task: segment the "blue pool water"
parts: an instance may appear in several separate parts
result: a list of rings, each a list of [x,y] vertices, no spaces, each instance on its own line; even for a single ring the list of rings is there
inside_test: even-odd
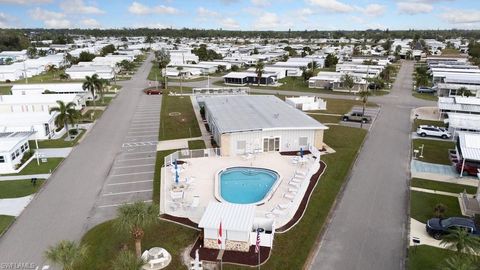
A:
[[[230,203],[245,204],[249,204],[259,202],[265,197],[279,177],[278,173],[271,170],[259,168],[233,167],[220,172],[219,178],[220,184],[220,193],[222,198]]]

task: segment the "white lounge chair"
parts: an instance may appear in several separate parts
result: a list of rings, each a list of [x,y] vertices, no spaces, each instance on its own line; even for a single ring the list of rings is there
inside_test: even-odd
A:
[[[296,188],[290,187],[292,188],[288,188],[288,192],[294,192],[294,193],[298,192],[298,189]]]
[[[288,204],[278,204],[277,207],[278,209],[283,210],[288,209],[290,205]]]
[[[302,171],[295,171],[295,175],[305,176],[304,177],[306,176],[306,172]]]
[[[265,215],[266,218],[275,218],[276,217],[275,214],[274,214],[271,212],[267,212]]]
[[[294,188],[299,188],[300,185],[298,185],[300,184],[292,181],[291,180],[288,184],[291,186],[296,187]]]
[[[284,196],[286,198],[292,200],[294,199],[296,194],[292,193],[288,192],[290,193],[285,193]]]
[[[286,212],[277,208],[276,208],[272,210],[272,213],[277,216],[282,216],[286,215]]]
[[[289,181],[291,182],[299,184],[301,183],[303,179],[293,178]]]

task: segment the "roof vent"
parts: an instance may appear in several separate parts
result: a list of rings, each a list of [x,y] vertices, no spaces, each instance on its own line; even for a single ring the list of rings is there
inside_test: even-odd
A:
[[[272,116],[276,119],[280,118],[279,117],[279,114],[277,114],[279,113],[275,114]]]

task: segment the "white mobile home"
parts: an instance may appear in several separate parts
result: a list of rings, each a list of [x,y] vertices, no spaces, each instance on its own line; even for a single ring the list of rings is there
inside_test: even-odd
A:
[[[49,139],[53,137],[55,133],[56,127],[55,123],[55,119],[58,114],[57,112],[50,114],[47,112],[29,112],[25,113],[0,113],[0,132],[12,132],[31,131],[36,132],[31,135],[31,139]]]
[[[86,104],[85,103],[86,101],[84,96],[75,94],[48,94],[44,95],[0,95],[0,113],[15,113],[38,112],[48,112],[51,107],[57,107],[58,105],[56,101],[60,100],[64,102],[65,104],[69,102],[74,102],[76,105],[75,109],[79,110],[83,108]]]
[[[257,95],[259,96],[234,96],[212,97],[205,98],[204,104],[207,122],[215,140],[221,149],[221,154],[227,156],[233,156],[247,153],[279,151],[297,151],[310,147],[323,148],[323,132],[327,127],[300,111],[290,106],[275,96]]]
[[[71,79],[85,79],[86,76],[91,76],[95,74],[97,74],[101,79],[105,79],[109,80],[114,79],[115,75],[115,71],[114,70],[111,66],[105,65],[97,65],[81,66],[77,65],[66,69],[65,72],[69,75]]]
[[[0,174],[14,173],[21,162],[21,160],[25,152],[29,150],[28,140],[32,133],[33,132],[0,132]]]
[[[343,85],[342,78],[345,74],[340,72],[319,72],[316,76],[309,78],[309,88],[317,88],[335,90],[333,91],[342,89],[348,91]],[[355,81],[355,86],[350,90],[353,92],[357,92],[362,90],[366,88],[367,84],[366,80],[362,78],[362,75],[356,74],[349,74],[354,77]]]
[[[11,89],[12,95],[30,95],[51,94],[79,94],[83,95],[84,94],[89,95],[90,93],[82,88],[82,83],[49,83],[45,84],[17,84],[13,85]]]

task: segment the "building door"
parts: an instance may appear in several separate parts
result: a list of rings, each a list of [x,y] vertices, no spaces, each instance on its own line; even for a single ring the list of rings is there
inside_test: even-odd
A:
[[[279,147],[280,145],[280,139],[279,137],[276,137],[272,138],[264,138],[263,145],[263,151],[265,152],[280,151]]]

